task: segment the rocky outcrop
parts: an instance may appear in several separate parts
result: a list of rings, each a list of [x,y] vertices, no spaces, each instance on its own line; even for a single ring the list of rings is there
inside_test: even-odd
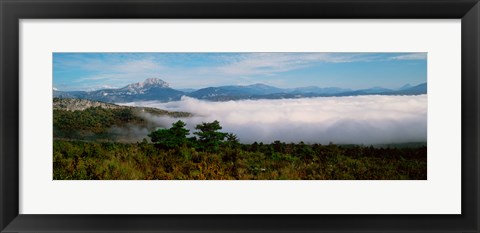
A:
[[[82,111],[88,108],[93,107],[99,107],[107,109],[109,109],[127,108],[127,107],[114,104],[95,101],[85,100],[85,99],[63,98],[54,98],[53,101],[53,109],[61,110],[74,111],[78,111],[78,110]]]

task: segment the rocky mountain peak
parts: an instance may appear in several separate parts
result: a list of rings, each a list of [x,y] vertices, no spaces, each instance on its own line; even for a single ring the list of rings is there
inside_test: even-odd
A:
[[[150,78],[146,79],[144,82],[140,83],[144,86],[151,85],[165,87],[169,87],[169,84],[166,82],[158,78]]]
[[[122,89],[126,90],[130,93],[135,94],[140,94],[152,88],[169,88],[169,84],[166,82],[158,78],[149,78],[145,80],[146,81],[130,84],[123,88]]]

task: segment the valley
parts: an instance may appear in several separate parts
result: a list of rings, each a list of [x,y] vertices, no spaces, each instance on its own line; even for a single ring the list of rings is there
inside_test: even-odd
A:
[[[261,142],[241,142],[236,133],[242,133],[222,128],[222,121],[215,127],[211,127],[215,121],[210,123],[195,113],[179,111],[171,111],[153,107],[128,106],[82,99],[53,98],[53,105],[53,154],[54,168],[53,179],[58,180],[152,180],[270,180],[274,179],[287,180],[370,180],[427,179],[427,150],[426,142],[393,143],[378,145],[320,143],[288,142],[277,140]],[[295,132],[296,128],[290,128],[290,132]],[[196,103],[197,107],[202,108],[202,104]]]

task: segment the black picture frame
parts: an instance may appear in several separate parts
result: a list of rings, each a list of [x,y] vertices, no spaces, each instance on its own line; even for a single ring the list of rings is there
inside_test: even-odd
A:
[[[479,120],[480,8],[479,0],[217,0],[97,0],[0,0],[1,31],[0,80],[0,224],[1,232],[479,232],[479,159],[478,148]],[[19,19],[60,19],[83,18],[95,19],[174,18],[280,18],[284,19],[301,18],[356,18],[385,19],[397,18],[422,19],[429,18],[433,19],[454,18],[461,19],[462,55],[461,73],[462,79],[461,89],[462,161],[462,215],[456,215],[29,215],[19,214],[19,33]]]

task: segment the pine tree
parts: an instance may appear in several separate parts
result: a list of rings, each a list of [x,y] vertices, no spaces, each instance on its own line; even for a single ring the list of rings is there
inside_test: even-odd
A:
[[[193,133],[199,136],[198,140],[200,148],[204,150],[211,151],[217,151],[220,144],[225,138],[227,134],[228,133],[218,132],[218,131],[222,129],[219,122],[216,120],[210,123],[203,123],[196,126],[195,129],[199,130],[201,131],[197,132]]]
[[[169,149],[176,148],[180,147],[186,144],[187,140],[187,135],[189,134],[189,130],[184,128],[187,125],[182,121],[180,120],[174,123],[170,129],[159,129],[153,132],[148,135],[151,139],[152,142],[162,147],[169,148]]]

